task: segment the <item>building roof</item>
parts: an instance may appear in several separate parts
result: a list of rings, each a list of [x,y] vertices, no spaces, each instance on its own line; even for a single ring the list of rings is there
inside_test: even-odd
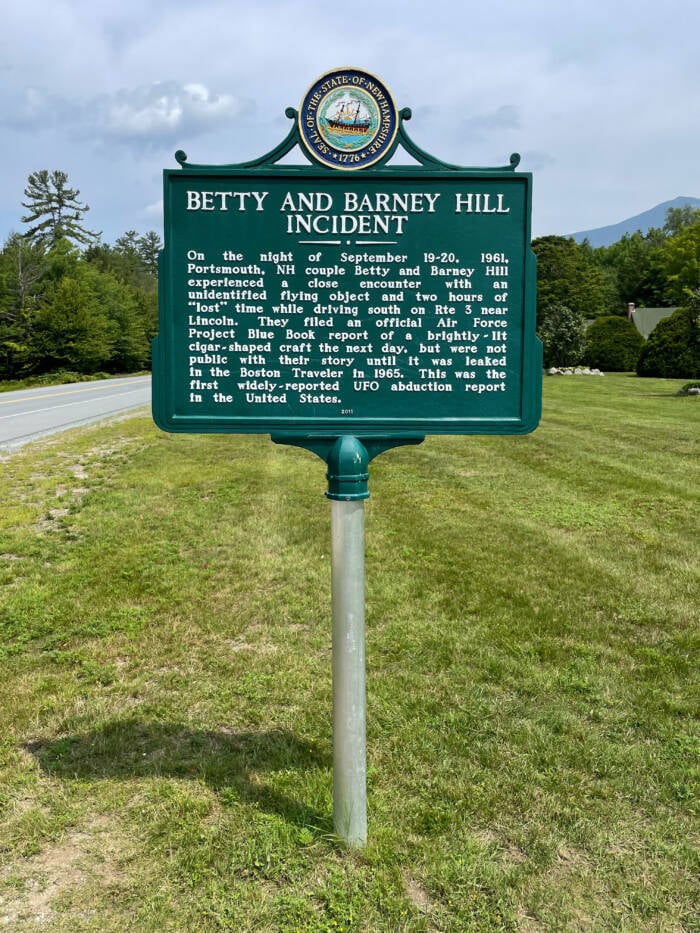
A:
[[[653,308],[641,307],[637,307],[632,315],[632,319],[637,329],[646,340],[658,323],[675,312],[678,308],[672,307]]]

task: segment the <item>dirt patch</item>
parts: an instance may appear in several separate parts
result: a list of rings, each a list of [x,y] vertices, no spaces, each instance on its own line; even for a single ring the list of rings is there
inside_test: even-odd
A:
[[[523,933],[541,933],[546,929],[544,925],[532,915],[528,913],[526,909],[520,908],[517,913],[517,929]]]
[[[0,929],[10,930],[40,928],[52,922],[58,905],[75,892],[88,886],[101,888],[118,886],[124,879],[119,865],[127,849],[126,840],[115,834],[105,820],[101,820],[84,829],[75,831],[53,844],[48,844],[37,854],[20,862],[8,863],[0,871]]]
[[[508,843],[504,845],[501,839],[497,833],[490,829],[483,829],[474,833],[475,838],[488,850],[492,853],[494,857],[500,857],[507,863],[516,865],[525,863],[528,859],[526,852],[514,843]]]
[[[572,871],[577,872],[585,865],[587,861],[584,854],[570,847],[562,846],[557,850],[557,857],[560,870]]]
[[[249,642],[242,638],[229,640],[227,643],[229,650],[235,652],[247,651],[261,655],[266,655],[273,654],[279,650],[277,645],[269,641]]]
[[[404,877],[404,886],[407,896],[416,907],[424,914],[429,914],[432,909],[432,902],[427,891],[420,881],[410,876]]]
[[[511,864],[517,865],[526,863],[528,860],[528,856],[521,848],[516,845],[510,845],[503,851],[504,859]]]

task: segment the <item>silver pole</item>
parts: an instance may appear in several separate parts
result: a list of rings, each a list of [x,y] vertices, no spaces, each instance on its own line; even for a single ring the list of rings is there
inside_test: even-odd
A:
[[[332,674],[333,696],[333,807],[335,833],[353,847],[364,847],[367,835],[366,790],[366,704],[365,681],[365,592],[364,569],[364,499],[348,501],[331,500],[332,574]]]

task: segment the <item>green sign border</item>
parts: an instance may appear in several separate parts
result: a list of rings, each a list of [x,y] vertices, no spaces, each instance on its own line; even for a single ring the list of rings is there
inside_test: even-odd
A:
[[[520,417],[437,417],[414,419],[341,417],[307,418],[298,416],[286,418],[265,414],[257,416],[174,414],[172,408],[176,378],[172,365],[168,334],[173,302],[173,277],[169,252],[171,221],[168,210],[172,178],[224,176],[231,178],[261,179],[266,177],[321,180],[339,176],[338,170],[314,163],[300,140],[297,110],[287,107],[286,116],[294,122],[289,134],[279,146],[257,159],[243,163],[223,165],[204,165],[189,163],[184,152],[178,151],[175,157],[181,168],[164,170],[165,247],[160,256],[159,315],[160,334],[153,340],[153,378],[152,409],[155,422],[163,431],[191,433],[273,434],[273,440],[314,449],[318,446],[325,449],[328,439],[351,435],[373,441],[378,451],[402,443],[413,443],[426,434],[526,434],[537,428],[541,414],[542,366],[542,346],[535,333],[536,309],[536,259],[529,247],[532,187],[531,173],[515,172],[521,158],[515,153],[507,166],[474,168],[451,165],[441,161],[418,147],[407,135],[404,124],[412,116],[407,107],[399,112],[400,124],[393,143],[378,164],[353,173],[343,173],[346,182],[368,176],[405,180],[448,179],[458,181],[517,179],[526,188],[526,228],[523,232],[525,250],[523,276],[523,321],[520,381]],[[275,164],[297,146],[312,165],[281,165]],[[386,165],[399,145],[416,161],[415,165]]]

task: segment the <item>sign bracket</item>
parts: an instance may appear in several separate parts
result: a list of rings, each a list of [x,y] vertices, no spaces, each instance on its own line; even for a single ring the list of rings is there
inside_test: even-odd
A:
[[[515,171],[521,160],[520,153],[512,153],[508,165],[471,167],[448,163],[429,153],[414,142],[406,130],[405,123],[412,118],[412,108],[406,107],[398,111],[398,130],[394,142],[379,162],[370,168],[374,171],[381,171],[384,167],[393,173],[400,170],[400,166],[386,166],[395,155],[400,146],[418,164],[404,167],[410,170],[425,169],[432,171],[443,170],[460,172],[497,173]],[[297,146],[308,162],[315,164],[308,152],[304,149],[298,126],[299,113],[294,107],[287,107],[284,116],[294,121],[286,137],[273,149],[254,159],[238,163],[230,163],[217,166],[218,169],[231,171],[265,169],[277,164]],[[184,171],[197,172],[206,169],[212,169],[211,165],[191,163],[183,150],[176,150],[174,158]],[[302,171],[306,166],[286,165],[287,169]],[[330,173],[335,173],[337,169],[326,167]]]
[[[400,438],[387,436],[364,435],[357,437],[351,435],[331,436],[298,435],[290,434],[272,434],[271,439],[275,444],[295,446],[308,450],[320,457],[328,466],[327,477],[329,485],[326,495],[329,499],[348,500],[368,497],[369,493],[366,489],[368,477],[365,467],[378,455],[394,447],[419,444],[426,440],[424,436]]]

